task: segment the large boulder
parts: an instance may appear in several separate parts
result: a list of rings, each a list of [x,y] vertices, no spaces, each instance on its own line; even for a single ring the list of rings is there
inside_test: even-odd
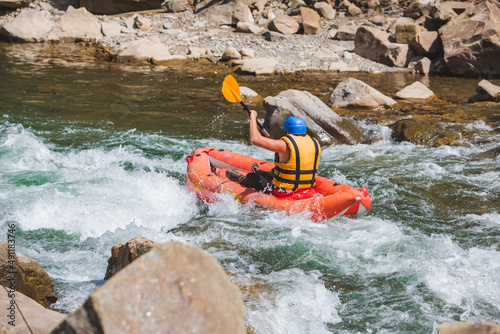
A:
[[[3,314],[0,318],[0,333],[37,333],[39,334],[48,333],[66,318],[66,315],[60,313],[55,311],[43,308],[40,304],[18,291],[13,294],[8,293],[2,288],[0,291],[0,308]],[[29,328],[23,318],[28,322]]]
[[[0,30],[0,35],[10,42],[24,42],[28,43],[35,42],[43,42],[47,40],[47,36],[54,26],[55,22],[51,17],[50,13],[36,10],[34,9],[23,9],[14,19],[6,23]]]
[[[160,245],[152,241],[141,237],[136,237],[123,244],[119,243],[112,247],[111,256],[108,260],[108,265],[104,279],[108,279],[115,275],[119,271],[142,255],[146,253],[155,247]]]
[[[265,98],[263,103],[264,107],[267,112],[265,119],[264,126],[273,138],[279,138],[284,135],[283,124],[288,117],[294,116],[298,116],[303,118],[307,124],[308,134],[317,139],[321,145],[344,144],[357,144],[364,140],[362,132],[350,121],[339,116],[318,98],[307,91],[287,90],[274,97],[269,96]]]
[[[444,58],[448,68],[453,75],[458,75],[475,76],[479,75],[486,76],[495,76],[500,75],[500,7],[496,4],[489,0],[485,0],[475,4],[471,3],[467,10],[460,15],[443,26],[439,30],[444,50]]]
[[[254,23],[253,17],[250,8],[245,3],[241,2],[210,1],[206,0],[197,4],[196,9],[197,15],[202,18],[205,19],[208,25],[229,25],[236,26],[240,22]]]
[[[89,11],[95,14],[101,14],[108,15],[146,10],[156,9],[160,9],[162,4],[163,0],[136,0],[132,1],[128,0],[80,0],[80,6],[85,8]]]
[[[101,38],[103,36],[101,30],[101,24],[98,18],[83,8],[74,9],[73,7],[69,6],[67,10],[59,19],[55,24],[48,36],[48,40],[59,42],[74,42],[78,40],[85,40]]]
[[[287,15],[279,15],[269,23],[268,27],[270,31],[278,32],[283,34],[286,35],[292,35],[298,32],[300,25],[295,19]]]
[[[396,104],[396,101],[363,82],[357,79],[349,78],[340,83],[331,94],[328,105],[331,107],[344,107],[349,106],[370,108],[374,108],[382,106],[388,106],[390,107]]]
[[[48,307],[57,301],[57,296],[54,291],[54,284],[49,276],[38,262],[10,249],[7,242],[0,244],[0,282],[11,291],[20,292],[37,302],[44,307]]]
[[[137,259],[110,279],[94,292],[85,303],[67,317],[52,333],[197,333],[218,334],[227,333],[242,334],[246,333],[246,312],[240,291],[231,281],[216,259],[198,248],[173,242],[156,247]]]
[[[405,67],[410,57],[411,53],[407,44],[391,43],[389,39],[390,34],[373,27],[362,26],[357,29],[355,39],[355,45],[354,52],[365,58],[390,66]]]
[[[313,9],[305,7],[301,7],[300,10],[303,26],[304,34],[309,35],[316,35],[320,33],[321,31],[320,15]]]

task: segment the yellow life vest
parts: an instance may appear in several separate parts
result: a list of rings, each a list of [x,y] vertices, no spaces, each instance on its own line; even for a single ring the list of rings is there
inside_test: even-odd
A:
[[[290,151],[290,155],[288,161],[284,162],[279,162],[279,154],[275,154],[275,163],[273,185],[278,188],[294,191],[300,189],[310,188],[315,186],[315,182],[321,151],[319,144],[316,140],[308,135],[302,136],[297,136],[288,134],[280,139],[285,141]]]

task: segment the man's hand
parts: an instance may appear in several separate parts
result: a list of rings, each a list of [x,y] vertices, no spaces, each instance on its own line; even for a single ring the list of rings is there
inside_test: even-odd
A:
[[[252,120],[252,121],[257,119],[257,115],[258,115],[256,111],[254,110],[250,110],[249,119]]]

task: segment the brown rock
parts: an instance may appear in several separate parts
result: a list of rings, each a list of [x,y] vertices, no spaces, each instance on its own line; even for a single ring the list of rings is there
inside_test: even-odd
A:
[[[389,42],[389,33],[380,30],[375,28],[364,26],[362,26],[357,29],[355,39],[355,45],[354,52],[365,58],[390,66],[404,67],[410,58],[409,47],[405,44],[393,43]]]
[[[158,246],[126,267],[95,291],[84,304],[66,318],[52,333],[179,333],[193,333],[220,334],[224,333],[245,334],[246,312],[240,292],[232,282],[214,257],[195,247],[173,242]]]
[[[420,26],[416,24],[400,24],[396,25],[396,31],[394,35],[395,40],[397,44],[398,43],[409,44],[419,32],[423,31],[422,30],[421,26]]]
[[[117,244],[112,248],[111,253],[112,254],[108,261],[108,265],[104,279],[109,279],[119,271],[132,262],[140,256],[146,253],[155,247],[160,245],[152,241],[141,237],[135,237],[127,242],[126,244]]]
[[[0,318],[0,333],[31,333],[23,318],[27,321],[32,333],[36,333],[41,334],[48,333],[66,318],[66,315],[60,313],[55,311],[43,308],[40,304],[18,291],[12,297],[2,287],[0,290],[0,308],[4,314]]]
[[[500,75],[500,35],[500,7],[491,1],[487,0],[474,4],[470,4],[466,11],[439,29],[440,36],[443,44],[444,52],[444,58],[447,66],[453,75],[482,75],[486,76],[493,75]]]
[[[432,119],[422,119],[412,118],[410,119],[403,119],[396,122],[391,125],[392,132],[391,136],[395,141],[404,142],[402,141],[410,142],[417,145],[423,145],[431,147],[436,147],[444,145],[452,145],[462,138],[459,132],[452,129],[448,130],[445,130],[435,122],[428,122]]]
[[[10,290],[14,290],[22,293],[34,300],[43,306],[48,307],[57,301],[57,296],[54,291],[54,284],[49,276],[38,262],[28,258],[21,254],[10,251],[6,242],[0,245],[0,282]]]
[[[299,23],[296,20],[289,16],[285,15],[279,15],[269,23],[269,30],[281,33],[285,35],[291,35],[297,33],[300,27]]]
[[[500,324],[488,322],[489,323],[484,323],[474,324],[466,322],[460,322],[456,323],[441,324],[439,328],[438,334],[500,334]]]
[[[442,51],[442,44],[438,32],[434,31],[424,31],[426,32],[421,32],[415,35],[414,39],[410,43],[410,47],[415,51],[416,55],[432,56],[437,54]]]
[[[350,78],[341,82],[332,93],[329,100],[329,106],[338,107],[352,106],[359,107],[374,108],[382,106],[392,106],[396,104],[396,101],[380,92],[358,79]]]
[[[300,10],[301,15],[303,23],[304,34],[309,35],[316,35],[320,33],[321,32],[320,15],[313,9],[305,7],[301,7]]]

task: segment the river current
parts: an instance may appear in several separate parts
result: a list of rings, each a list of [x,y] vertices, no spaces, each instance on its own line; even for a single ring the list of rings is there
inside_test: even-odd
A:
[[[368,186],[373,210],[361,219],[337,218],[316,225],[305,215],[286,216],[282,213],[259,211],[224,197],[218,203],[203,205],[185,188],[186,157],[199,147],[218,147],[269,161],[273,155],[248,143],[248,120],[239,106],[226,102],[219,93],[225,74],[220,67],[206,65],[198,71],[195,63],[189,71],[168,68],[117,64],[82,56],[79,48],[0,44],[0,241],[6,241],[10,223],[15,225],[16,251],[38,261],[53,279],[59,300],[52,308],[69,313],[83,303],[102,283],[112,246],[140,235],[159,243],[174,241],[197,246],[214,256],[240,286],[246,287],[244,299],[248,315],[247,324],[257,333],[436,333],[440,323],[457,321],[500,322],[500,159],[480,154],[497,147],[500,135],[480,120],[470,123],[490,138],[458,147],[444,146],[433,148],[392,141],[388,127],[357,120],[364,131],[377,132],[382,139],[371,144],[324,146],[319,174],[356,187]],[[237,77],[238,81],[266,96],[291,88],[306,90],[323,99],[330,93],[328,76],[315,74],[286,77]],[[405,74],[358,74],[368,83],[406,84]],[[477,81],[463,79],[431,79],[434,86],[455,93],[458,81],[473,89]],[[261,104],[254,104],[262,118],[265,113]]]

